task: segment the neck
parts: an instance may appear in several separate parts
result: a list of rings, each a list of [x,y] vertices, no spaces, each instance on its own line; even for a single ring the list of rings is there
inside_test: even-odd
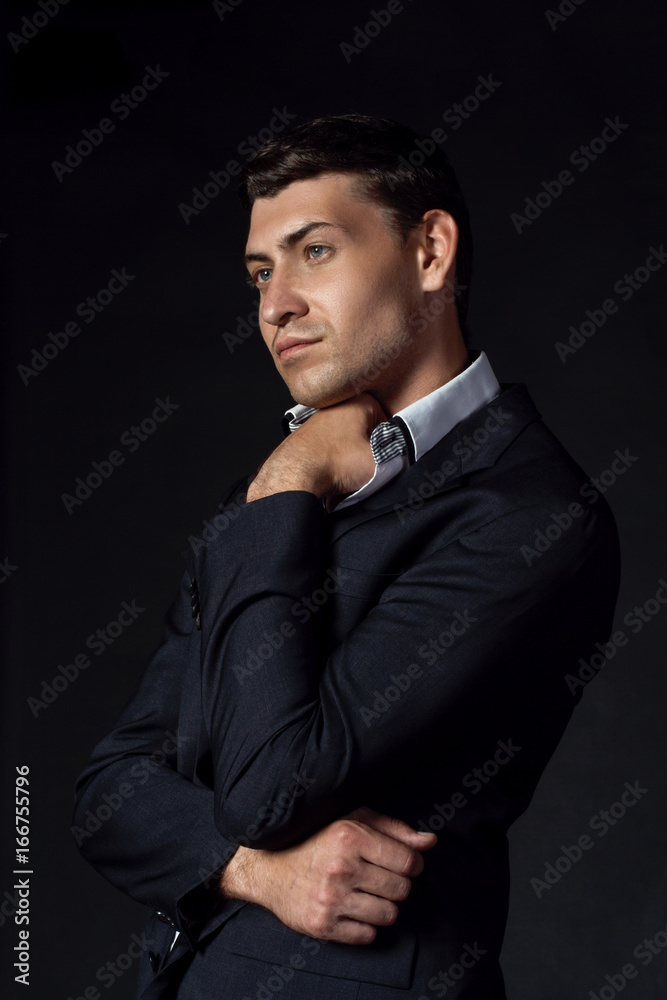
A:
[[[450,381],[465,370],[470,362],[467,350],[460,334],[445,343],[441,340],[437,350],[428,353],[415,369],[402,373],[395,385],[374,388],[369,391],[378,401],[387,415],[391,416]]]

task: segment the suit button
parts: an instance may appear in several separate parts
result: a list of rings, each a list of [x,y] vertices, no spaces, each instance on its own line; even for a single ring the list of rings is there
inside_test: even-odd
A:
[[[168,915],[161,911],[156,911],[156,916],[163,922],[167,924],[171,927],[175,929],[176,925],[171,919]]]
[[[200,610],[200,604],[197,584],[195,579],[192,579],[188,589],[191,597],[191,602],[192,616],[195,620],[197,629],[201,629]]]
[[[151,968],[155,973],[158,969],[160,961],[160,955],[150,951],[149,952],[149,960]]]

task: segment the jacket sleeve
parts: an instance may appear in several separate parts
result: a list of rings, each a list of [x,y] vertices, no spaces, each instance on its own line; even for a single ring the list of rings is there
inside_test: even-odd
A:
[[[318,591],[327,568],[325,513],[315,495],[304,491],[288,491],[259,499],[243,506],[233,530],[207,549],[200,568],[202,610],[203,708],[214,752],[215,817],[219,829],[232,840],[247,837],[255,847],[279,848],[293,844],[362,802],[370,802],[395,761],[404,760],[432,734],[441,734],[444,747],[463,739],[483,700],[506,697],[507,688],[561,684],[569,664],[612,623],[613,599],[614,547],[597,511],[589,509],[546,557],[528,566],[519,549],[550,516],[548,510],[519,509],[501,515],[421,557],[385,589],[380,600],[328,655],[318,654],[317,614],[296,621],[294,609]],[[414,679],[388,712],[373,712],[374,700],[402,675]]]
[[[190,575],[185,574],[177,597],[167,614],[163,639],[143,675],[138,690],[121,715],[113,731],[98,744],[76,784],[72,833],[83,857],[112,884],[136,900],[154,909],[162,918],[180,931],[193,948],[212,913],[231,915],[242,903],[219,899],[212,890],[221,871],[238,847],[220,834],[214,820],[214,797],[212,789],[194,783],[176,771],[179,742],[179,713],[185,669],[193,642],[198,642],[191,608]]]

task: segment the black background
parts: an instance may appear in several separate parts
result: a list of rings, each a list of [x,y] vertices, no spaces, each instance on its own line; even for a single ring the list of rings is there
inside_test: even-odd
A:
[[[664,15],[655,3],[584,1],[551,28],[542,2],[456,3],[409,0],[377,37],[347,61],[341,49],[379,4],[240,3],[221,17],[212,3],[110,4],[71,1],[15,53],[6,35],[42,8],[35,4],[9,3],[3,37],[5,210],[0,221],[6,313],[5,416],[8,480],[4,503],[10,531],[0,556],[13,568],[5,580],[4,776],[9,786],[17,764],[31,766],[31,994],[13,984],[12,958],[2,958],[1,988],[51,1000],[79,996],[92,984],[114,1000],[132,997],[136,964],[107,990],[95,975],[142,931],[146,914],[80,861],[70,830],[73,783],[97,740],[110,729],[160,636],[163,615],[179,583],[187,537],[201,530],[226,484],[255,467],[280,439],[280,415],[291,401],[257,332],[230,352],[222,338],[255,308],[240,261],[247,229],[232,183],[186,225],[179,208],[238,152],[239,143],[268,125],[277,107],[297,117],[356,111],[396,118],[424,133],[445,128],[446,145],[469,201],[476,245],[471,314],[474,345],[485,349],[501,381],[526,381],[548,424],[587,471],[598,477],[626,447],[636,459],[606,494],[620,525],[624,567],[617,626],[631,636],[588,689],[527,813],[510,832],[514,882],[503,958],[509,998],[589,997],[631,961],[639,972],[623,991],[627,1000],[665,996],[667,949],[644,967],[632,951],[667,925],[664,853],[664,639],[667,611],[662,610],[633,635],[623,615],[654,596],[667,570],[663,525],[664,268],[624,302],[613,287],[666,239],[663,137]],[[539,900],[530,882],[585,832],[592,816],[619,799],[625,782],[638,782],[649,792]],[[146,610],[37,716],[28,702],[86,647],[86,637],[116,618],[124,600]],[[55,358],[25,384],[18,370],[76,315],[77,304],[107,286],[114,268],[136,276]],[[554,346],[611,296],[620,305],[616,314],[562,362]],[[61,498],[116,448],[126,457],[122,465],[69,514]],[[510,217],[568,167],[575,180],[519,234]],[[106,116],[117,127],[59,182],[52,165]],[[583,173],[569,163],[570,153],[600,135],[607,116],[628,126]],[[169,76],[121,121],[109,105],[158,64]],[[133,454],[118,442],[167,397],[179,407]],[[501,85],[454,131],[442,114],[466,98],[489,73]],[[11,800],[7,800],[0,891],[11,893],[14,853]],[[18,936],[7,905],[0,930],[8,955]]]

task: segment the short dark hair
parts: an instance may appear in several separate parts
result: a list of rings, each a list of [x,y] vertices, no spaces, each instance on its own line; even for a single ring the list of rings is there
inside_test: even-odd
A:
[[[292,182],[328,172],[345,172],[358,175],[360,195],[386,211],[388,223],[405,245],[410,231],[419,224],[424,213],[430,209],[439,208],[449,212],[457,223],[459,236],[456,258],[456,278],[455,289],[457,313],[462,333],[467,338],[467,308],[472,269],[472,237],[467,206],[453,169],[445,153],[434,141],[395,121],[359,114],[350,113],[315,118],[293,127],[289,132],[271,139],[253,153],[241,172],[238,194],[244,210],[250,215],[255,199],[273,196]]]

